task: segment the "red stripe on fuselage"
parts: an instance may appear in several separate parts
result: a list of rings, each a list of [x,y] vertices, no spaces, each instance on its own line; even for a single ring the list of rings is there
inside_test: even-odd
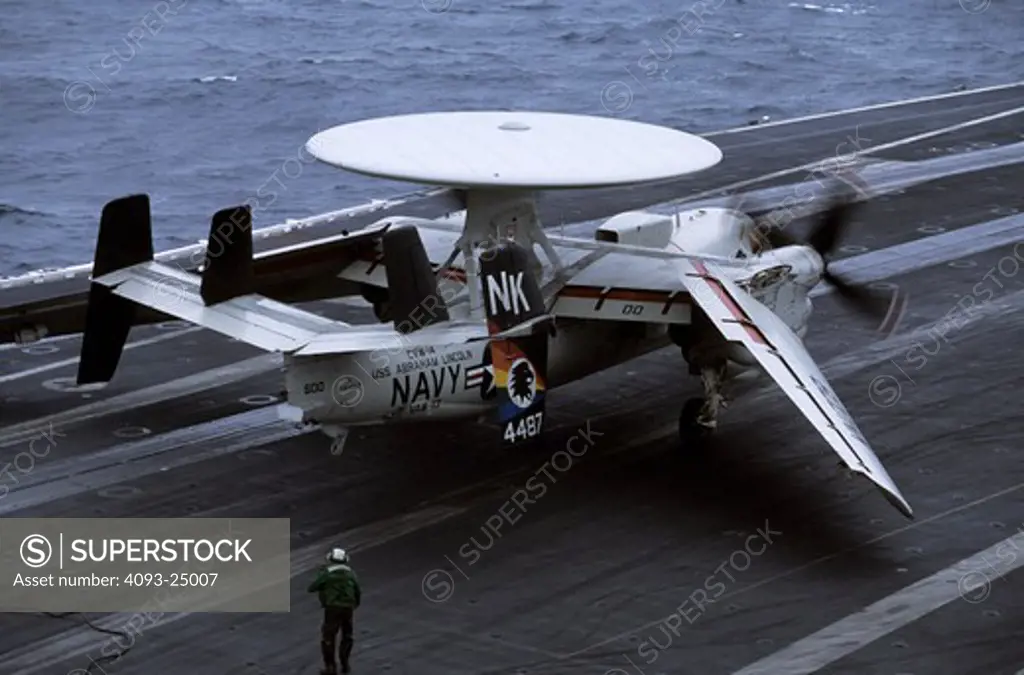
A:
[[[635,302],[653,302],[662,303],[668,301],[672,293],[660,291],[651,291],[627,289],[604,289],[586,286],[567,286],[559,292],[559,297],[601,300],[623,300]]]

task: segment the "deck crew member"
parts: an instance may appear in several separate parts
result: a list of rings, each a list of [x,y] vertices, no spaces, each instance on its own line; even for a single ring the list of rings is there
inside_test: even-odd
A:
[[[335,652],[337,635],[340,630],[342,636],[338,651],[338,659],[341,664],[341,673],[350,673],[349,660],[353,645],[353,618],[354,610],[359,607],[361,599],[361,589],[356,575],[350,566],[349,556],[343,548],[335,547],[326,554],[327,564],[320,568],[315,579],[308,588],[308,592],[317,593],[324,613],[321,635],[321,646],[323,662],[322,675],[336,675]]]

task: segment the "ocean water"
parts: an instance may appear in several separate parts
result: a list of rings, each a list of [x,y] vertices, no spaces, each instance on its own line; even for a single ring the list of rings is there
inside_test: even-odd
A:
[[[364,179],[313,163],[301,148],[312,134],[333,125],[372,116],[445,109],[532,109],[619,116],[699,132],[741,125],[766,115],[774,119],[1024,79],[1024,3],[1014,0],[890,0],[803,3],[780,0],[644,0],[182,0],[140,1],[2,0],[0,11],[0,275],[91,260],[100,208],[110,198],[145,191],[152,196],[156,245],[160,250],[204,237],[213,211],[273,190],[275,198],[263,197],[255,220],[262,226],[414,190],[417,186]]]

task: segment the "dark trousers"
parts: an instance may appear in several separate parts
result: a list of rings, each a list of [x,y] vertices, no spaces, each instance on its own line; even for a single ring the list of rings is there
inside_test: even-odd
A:
[[[335,667],[335,652],[337,636],[340,630],[342,636],[338,651],[338,656],[344,671],[348,668],[349,658],[353,645],[353,608],[325,608],[322,628],[321,643],[323,662],[326,669],[333,671]]]

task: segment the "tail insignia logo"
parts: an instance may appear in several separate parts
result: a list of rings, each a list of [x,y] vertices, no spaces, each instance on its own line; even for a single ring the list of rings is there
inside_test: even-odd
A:
[[[535,401],[537,390],[537,375],[532,363],[527,358],[520,358],[513,362],[508,372],[508,392],[509,398],[513,404],[522,409],[528,408]]]

